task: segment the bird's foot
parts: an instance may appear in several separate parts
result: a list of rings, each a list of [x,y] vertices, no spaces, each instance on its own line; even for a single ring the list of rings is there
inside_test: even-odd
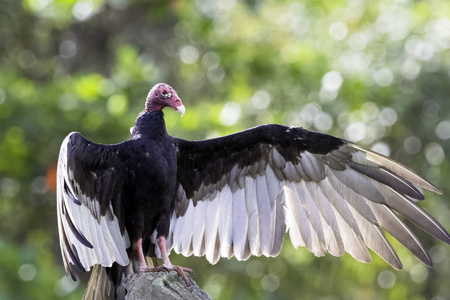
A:
[[[170,264],[163,264],[162,267],[169,271],[173,270],[177,272],[184,280],[187,286],[190,286],[190,281],[186,273],[186,272],[191,273],[193,272],[193,270],[189,268],[179,266]]]
[[[154,267],[142,266],[139,268],[139,272],[155,272],[170,271],[174,270],[175,271],[182,277],[185,282],[187,286],[190,286],[190,281],[186,273],[186,272],[190,273],[194,271],[193,270],[189,268],[174,265],[170,264],[163,264],[162,266]]]

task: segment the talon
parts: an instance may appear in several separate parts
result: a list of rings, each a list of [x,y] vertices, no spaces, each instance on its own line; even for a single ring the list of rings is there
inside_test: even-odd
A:
[[[157,242],[159,247],[160,248],[162,257],[164,262],[162,266],[167,270],[170,271],[170,270],[174,270],[182,277],[186,284],[186,286],[190,286],[190,281],[186,273],[186,271],[190,273],[194,271],[192,269],[179,266],[175,266],[171,263],[166,250],[166,241],[164,236],[161,236],[157,238]]]
[[[139,273],[148,272],[164,272],[175,271],[182,277],[185,282],[187,286],[190,286],[190,282],[189,278],[186,273],[187,272],[192,274],[193,270],[189,268],[179,266],[171,265],[163,265],[161,266],[155,267],[141,266],[139,269]]]
[[[192,269],[174,265],[163,265],[163,267],[169,271],[173,270],[177,272],[183,279],[188,287],[189,285],[190,287],[190,282],[189,278],[186,273],[187,272],[189,272],[190,273],[194,271]]]
[[[174,270],[182,277],[186,284],[186,286],[190,286],[190,281],[186,273],[186,272],[190,273],[194,271],[189,268],[178,266],[172,265],[166,251],[165,238],[162,236],[157,239],[163,258],[164,262],[162,266],[150,267],[147,265],[144,253],[142,249],[142,239],[139,239],[135,244],[138,253],[139,259],[139,273],[146,272],[156,272],[169,271]],[[156,262],[156,259],[153,261]]]
[[[187,272],[192,272],[192,269],[187,268],[179,266],[173,266],[173,268],[184,280],[187,286],[190,286],[190,281],[186,273]]]

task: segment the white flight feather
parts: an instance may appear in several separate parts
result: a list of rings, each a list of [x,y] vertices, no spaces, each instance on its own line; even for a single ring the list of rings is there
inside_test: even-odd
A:
[[[350,207],[354,216],[363,235],[364,241],[366,245],[392,266],[397,269],[401,269],[402,265],[395,252],[390,244],[387,240],[382,232],[380,227],[376,224],[372,223],[360,214],[357,210],[352,207]]]
[[[250,250],[252,255],[259,256],[261,255],[261,245],[260,236],[259,221],[260,223],[259,214],[258,203],[255,196],[256,184],[256,180],[250,177],[245,177],[245,194],[246,210],[248,217],[248,233],[247,233]]]
[[[220,193],[217,193],[214,198],[210,201],[206,201],[206,213],[205,238],[205,247],[206,257],[209,262],[213,264],[217,263],[217,262],[220,257],[219,249],[216,249],[216,240],[218,236],[218,227],[220,219],[221,210],[220,199]]]
[[[327,178],[333,187],[341,197],[360,213],[364,218],[370,220],[371,223],[376,223],[376,219],[372,212],[368,206],[363,196],[357,194],[345,184],[340,181],[334,174],[334,172],[328,172]],[[339,172],[346,172],[344,171],[336,171]]]
[[[373,180],[358,172],[351,168],[347,167],[346,171],[338,171],[332,170],[333,175],[338,179],[346,186],[351,189],[355,192],[375,202],[381,203],[385,203],[385,198],[381,192],[377,189],[373,183]]]
[[[321,221],[321,217],[314,200],[311,196],[307,187],[305,181],[303,181],[296,184],[296,189],[299,196],[300,202],[312,227],[317,235],[319,247],[323,250],[326,249],[324,242],[325,238],[323,228]]]
[[[373,211],[379,222],[381,227],[394,237],[420,259],[430,266],[432,265],[431,259],[421,243],[414,234],[399,218],[392,210],[385,205],[377,204],[379,203],[367,202]]]
[[[324,239],[321,243],[325,246],[324,250],[328,251],[332,254],[336,256],[342,255],[342,253],[344,250],[336,222],[329,203],[324,197],[320,191],[316,183],[312,182],[306,182],[305,187],[308,191],[313,203],[317,210],[320,218],[320,222],[323,230]]]
[[[227,186],[225,186],[220,193],[220,199],[221,211],[218,230],[219,235],[220,239],[220,253],[222,257],[226,257],[230,258],[232,254],[232,223],[231,225],[232,219],[232,197],[230,188]]]
[[[333,233],[333,237],[336,243],[333,249],[329,249],[331,253],[336,256],[339,256],[345,253],[344,247],[336,218],[335,212],[331,204],[322,191],[319,185],[314,183],[306,185],[314,199],[322,217],[324,218],[324,221]]]
[[[174,250],[176,253],[180,253],[183,251],[182,246],[183,230],[185,218],[185,216],[184,216],[177,218],[173,230],[173,239],[172,237]]]
[[[278,254],[281,249],[282,244],[284,236],[284,231],[286,223],[285,218],[285,210],[284,212],[285,201],[284,196],[281,191],[282,184],[278,181],[274,172],[270,166],[267,166],[265,180],[266,178],[266,183],[271,206],[271,236],[272,242],[271,240],[272,248],[271,246],[270,256],[274,256]]]
[[[366,246],[363,240],[363,236],[359,228],[356,220],[351,211],[349,203],[343,199],[341,195],[332,186],[328,178],[319,183],[320,189],[332,206],[335,213],[336,218],[343,240],[345,251],[351,254],[356,259],[363,262],[369,262],[371,258]]]
[[[232,219],[233,233],[232,231],[234,253],[235,257],[239,260],[246,260],[249,256],[247,235],[248,229],[248,216],[246,212],[245,201],[245,193],[244,189],[239,189],[233,193],[232,210]]]
[[[284,207],[285,211],[286,219],[286,224],[287,228],[286,229],[289,234],[290,240],[296,250],[299,246],[306,247],[306,245],[301,235],[294,213],[291,208],[291,202],[295,200],[294,191],[286,186],[283,189],[283,194],[286,202],[286,206]]]
[[[193,250],[193,254],[196,256],[203,256],[205,251],[204,246],[205,221],[207,217],[206,212],[206,207],[207,201],[211,200],[207,200],[205,201],[201,201],[197,202],[194,213],[195,217],[193,223],[193,234],[192,238]]]
[[[271,215],[272,211],[266,183],[265,176],[256,176],[256,196],[258,204],[259,218],[259,226],[261,246],[262,255],[269,256],[272,246],[272,230]]]
[[[371,257],[366,245],[365,244],[360,235],[356,234],[354,230],[350,226],[346,220],[336,211],[335,216],[336,214],[336,220],[342,237],[342,241],[344,246],[345,251],[349,253],[352,257],[361,262],[368,263],[371,261]]]
[[[195,211],[193,201],[190,201],[188,207],[184,216],[184,222],[182,231],[181,244],[182,254],[186,256],[190,256],[192,254],[190,250],[192,242],[193,229],[193,225],[195,216]]]
[[[317,256],[323,256],[324,254],[319,244],[317,233],[316,233],[311,224],[301,203],[297,189],[294,183],[290,182],[291,183],[287,183],[287,187],[293,191],[292,195],[287,199],[286,204],[287,208],[291,211],[295,221],[295,226],[298,227],[303,240],[305,243],[308,250],[313,253]]]

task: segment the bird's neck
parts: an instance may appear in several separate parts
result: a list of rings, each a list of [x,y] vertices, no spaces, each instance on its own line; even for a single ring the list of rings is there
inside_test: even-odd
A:
[[[167,133],[164,119],[164,115],[162,111],[153,111],[151,112],[145,111],[140,113],[135,122],[132,132],[132,138],[145,137],[156,139],[161,138],[167,135]]]

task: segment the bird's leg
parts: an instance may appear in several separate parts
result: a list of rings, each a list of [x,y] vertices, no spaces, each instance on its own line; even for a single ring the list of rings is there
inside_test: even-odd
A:
[[[187,286],[191,285],[190,284],[186,272],[193,272],[193,270],[192,269],[179,266],[176,266],[172,264],[168,256],[168,254],[166,250],[166,240],[164,236],[161,236],[157,238],[158,245],[160,248],[161,254],[163,258],[163,263],[162,267],[170,271],[170,270],[174,270],[180,274],[184,280]]]
[[[136,241],[135,246],[138,254],[139,264],[139,272],[148,272],[152,271],[152,267],[151,269],[147,264],[144,253],[143,254],[142,243],[142,238],[141,238]]]
[[[138,253],[139,263],[139,269],[144,269],[145,272],[145,268],[148,266],[147,261],[145,258],[145,255],[143,254],[142,243],[142,238],[141,238],[135,243],[135,247]],[[156,257],[151,257],[153,267],[158,267],[158,263]]]
[[[167,253],[166,248],[166,243],[165,238],[166,237],[162,236],[157,239],[158,245],[160,247],[161,253],[163,257],[163,265],[161,266],[150,268],[147,264],[143,251],[142,246],[142,238],[138,239],[138,240],[135,244],[136,249],[138,254],[139,262],[139,272],[157,272],[174,270],[180,274],[186,283],[187,286],[189,286],[190,282],[185,272],[191,272],[194,270],[187,268],[173,265],[170,260]]]
[[[135,244],[136,249],[138,254],[139,263],[139,267],[138,272],[155,272],[162,271],[166,270],[162,267],[158,267],[157,263],[156,258],[152,258],[152,262],[155,267],[149,267],[145,258],[142,247],[142,238],[140,238]]]

